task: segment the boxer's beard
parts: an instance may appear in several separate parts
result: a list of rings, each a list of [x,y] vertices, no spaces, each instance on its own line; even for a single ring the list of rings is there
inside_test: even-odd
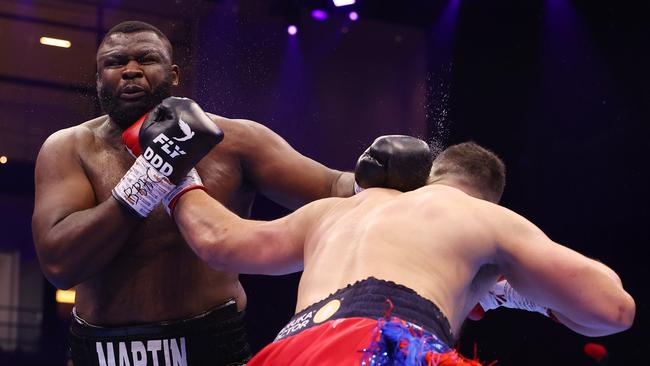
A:
[[[111,120],[123,129],[128,127],[133,124],[136,120],[162,102],[166,98],[171,96],[171,76],[164,80],[150,92],[146,91],[144,96],[135,103],[127,105],[121,105],[119,95],[117,95],[115,90],[102,85],[98,85],[98,94],[101,106],[103,111],[110,116]]]

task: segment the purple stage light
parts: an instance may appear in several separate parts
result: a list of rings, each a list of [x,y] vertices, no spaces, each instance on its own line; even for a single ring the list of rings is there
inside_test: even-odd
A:
[[[359,16],[357,12],[353,11],[349,13],[349,18],[351,21],[355,21],[358,20]]]
[[[287,29],[287,31],[289,35],[293,35],[297,34],[298,30],[298,28],[294,25],[289,25]]]
[[[346,6],[355,4],[355,0],[333,0],[334,5],[338,7]]]
[[[324,10],[316,9],[314,9],[311,13],[312,18],[318,21],[323,21],[327,19],[328,15]]]

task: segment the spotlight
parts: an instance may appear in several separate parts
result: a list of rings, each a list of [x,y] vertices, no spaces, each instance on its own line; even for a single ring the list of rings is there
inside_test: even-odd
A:
[[[74,304],[75,298],[75,291],[73,290],[56,290],[55,298],[57,303],[61,303]]]
[[[3,155],[4,156],[0,156],[0,164],[3,164],[7,163],[8,159],[7,157]]]
[[[297,26],[293,25],[289,25],[287,29],[287,31],[289,35],[293,35],[297,34],[298,30]]]
[[[318,21],[323,21],[327,19],[328,15],[324,10],[316,9],[314,9],[311,13],[312,18]]]
[[[71,46],[71,42],[66,40],[54,38],[46,37],[42,37],[38,40],[41,44],[51,46],[65,48],[70,48]]]
[[[355,4],[355,0],[333,0],[334,5],[338,7],[346,6]]]
[[[357,12],[353,11],[349,13],[349,18],[351,21],[355,21],[358,20],[359,16]]]

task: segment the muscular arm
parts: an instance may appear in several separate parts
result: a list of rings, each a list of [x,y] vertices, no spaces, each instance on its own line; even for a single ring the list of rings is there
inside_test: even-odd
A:
[[[138,221],[133,215],[125,211],[113,197],[97,205],[93,188],[84,171],[75,146],[83,143],[83,137],[78,130],[69,129],[55,133],[44,144],[37,159],[35,174],[35,205],[32,221],[33,238],[42,270],[49,281],[59,288],[69,288],[82,282],[95,274],[107,265],[115,256]]]
[[[303,251],[305,240],[315,221],[323,210],[334,202],[330,200],[321,200],[302,207],[288,216],[272,221],[259,221],[243,219],[231,212],[220,203],[201,190],[193,190],[182,195],[174,209],[174,218],[183,236],[195,253],[213,268],[241,273],[277,275],[300,271],[303,267]]]
[[[243,128],[238,140],[242,142],[243,165],[248,176],[255,184],[261,193],[284,206],[294,209],[314,200],[329,197],[347,197],[353,194],[354,177],[352,173],[333,170],[297,152],[283,139],[272,131],[264,126],[255,122],[239,120]]]
[[[586,257],[579,253],[552,241],[540,230],[522,217],[509,211],[504,214],[504,219],[501,223],[502,232],[500,236],[497,261],[504,274],[515,290],[537,303],[552,309],[559,321],[578,333],[589,336],[601,336],[615,333],[628,329],[634,320],[635,310],[634,300],[623,288],[619,277],[613,270],[601,263]]]

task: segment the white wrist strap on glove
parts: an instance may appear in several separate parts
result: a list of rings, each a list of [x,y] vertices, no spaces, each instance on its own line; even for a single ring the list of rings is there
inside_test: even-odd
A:
[[[143,156],[140,156],[115,187],[112,191],[113,196],[119,201],[130,208],[141,217],[147,217],[150,213],[161,201],[168,193],[174,189],[175,185],[170,182],[168,178],[151,165]]]
[[[356,181],[354,183],[354,194],[357,194],[363,191],[365,189],[361,187],[360,187]]]
[[[549,309],[539,305],[517,293],[505,279],[497,282],[489,292],[484,297],[479,300],[481,307],[486,311],[502,307],[517,309],[540,313],[546,316],[549,316]]]
[[[188,174],[180,181],[178,185],[166,195],[163,199],[163,204],[167,213],[171,216],[173,216],[173,210],[179,198],[185,193],[191,190],[196,189],[201,189],[206,190],[199,175],[195,168],[192,168]]]

